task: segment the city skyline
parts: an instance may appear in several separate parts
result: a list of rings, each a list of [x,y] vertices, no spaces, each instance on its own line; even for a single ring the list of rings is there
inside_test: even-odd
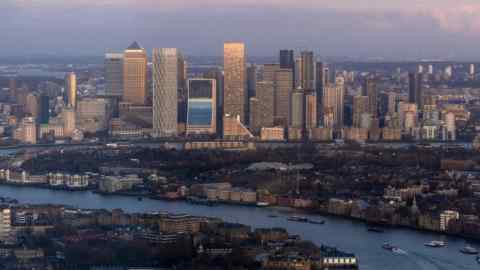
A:
[[[302,0],[293,4],[286,1],[230,1],[226,3],[215,0],[190,1],[186,0],[173,2],[142,0],[134,5],[132,1],[100,1],[82,0],[67,4],[57,0],[49,0],[41,2],[8,0],[0,4],[0,14],[5,19],[0,29],[8,34],[0,49],[10,55],[41,54],[50,55],[101,55],[106,49],[120,51],[130,40],[140,40],[148,52],[155,47],[178,47],[188,55],[221,55],[221,44],[228,40],[240,40],[246,43],[250,55],[271,56],[281,48],[310,49],[321,56],[341,56],[367,58],[406,59],[419,58],[478,59],[475,46],[480,39],[480,5],[474,1],[462,0],[454,4],[449,1],[426,1],[404,5],[399,1],[368,1],[361,5],[350,0],[334,2]],[[186,15],[177,17],[177,12]],[[27,42],[34,39],[35,43]],[[190,40],[195,40],[194,46]]]

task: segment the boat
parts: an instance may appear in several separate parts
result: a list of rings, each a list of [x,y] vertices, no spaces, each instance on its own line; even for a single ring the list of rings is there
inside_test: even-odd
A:
[[[323,220],[318,221],[312,220],[308,220],[308,223],[313,224],[320,225],[324,225],[325,223],[325,221]]]
[[[388,243],[386,243],[382,245],[382,248],[389,251],[393,253],[400,254],[407,254],[407,252],[399,248]]]
[[[303,222],[308,222],[308,218],[304,217],[296,216],[292,216],[287,218],[288,221]]]
[[[259,207],[267,207],[271,205],[267,202],[257,202],[256,206]]]
[[[469,255],[476,255],[480,252],[477,249],[469,245],[466,246],[461,249],[460,250],[461,253]]]
[[[369,226],[367,229],[369,232],[382,233],[385,231],[382,228],[373,226]]]
[[[427,243],[425,243],[425,246],[435,248],[439,248],[447,246],[445,245],[447,244],[443,241],[438,241],[435,240],[431,241]]]

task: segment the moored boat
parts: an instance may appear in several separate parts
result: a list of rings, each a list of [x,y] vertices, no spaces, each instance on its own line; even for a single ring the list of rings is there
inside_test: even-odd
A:
[[[427,243],[425,243],[425,246],[435,248],[445,247],[446,245],[447,244],[443,241],[438,241],[434,240],[432,241],[431,241]]]
[[[461,253],[469,255],[476,255],[480,252],[477,249],[469,245],[466,246],[461,249],[460,250]]]
[[[303,222],[308,222],[308,218],[299,216],[292,216],[287,218],[288,221]]]

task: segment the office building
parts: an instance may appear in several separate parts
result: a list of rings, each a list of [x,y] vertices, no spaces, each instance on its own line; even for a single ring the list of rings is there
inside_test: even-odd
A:
[[[301,89],[297,89],[292,93],[291,102],[291,117],[290,126],[294,128],[298,128],[300,129],[304,128],[305,122],[305,95],[303,90]]]
[[[293,50],[280,50],[279,61],[280,59],[280,68],[285,69],[290,69],[293,75],[292,78],[292,89],[296,88],[295,87],[295,80],[294,76],[295,72],[295,55]]]
[[[250,99],[250,106],[251,110],[250,117],[250,128],[253,133],[258,134],[262,128],[267,127],[274,127],[274,100],[275,96],[274,89],[274,83],[270,81],[262,81],[257,83],[257,96]]]
[[[247,87],[248,99],[256,96],[256,92],[257,74],[257,66],[253,64],[252,64],[247,67]]]
[[[322,122],[322,104],[323,90],[325,86],[327,83],[325,73],[325,67],[323,63],[321,62],[317,62],[316,65],[315,78],[316,86],[315,84],[315,89],[317,100],[317,126],[320,126]]]
[[[274,91],[275,95],[274,100],[274,119],[275,125],[286,127],[289,123],[291,107],[290,100],[292,91],[293,77],[293,71],[289,68],[282,68],[277,64],[265,64],[263,72],[263,80],[267,82],[272,82],[274,86]]]
[[[418,73],[409,73],[409,103],[413,103],[417,105],[418,110],[422,110],[423,108],[423,92],[422,85],[423,75]]]
[[[119,53],[107,53],[105,56],[104,64],[105,90],[105,95],[109,96],[122,97],[123,95],[123,54]]]
[[[107,130],[113,111],[112,104],[109,99],[103,98],[95,98],[90,97],[84,98],[78,101],[76,111],[76,123],[75,127],[83,132],[94,133]]]
[[[344,116],[344,79],[341,77],[337,77],[335,84],[326,86],[323,93],[323,108],[324,126],[330,128],[340,128],[343,126]],[[328,115],[328,119],[324,119],[327,117]]]
[[[62,112],[62,116],[64,128],[64,132],[65,136],[70,137],[73,135],[74,131],[76,128],[76,114],[74,109],[69,107],[70,108],[64,108],[64,110]]]
[[[216,81],[213,79],[189,79],[187,82],[188,99],[187,106],[187,123],[186,129],[187,135],[198,134],[215,134],[217,129],[216,124],[217,117],[216,114]]]
[[[50,113],[49,110],[49,97],[46,95],[41,95],[40,98],[40,104],[39,108],[40,110],[39,114],[39,118],[38,120],[40,124],[48,124],[49,120]]]
[[[0,210],[0,241],[3,243],[9,243],[13,240],[12,229],[12,216],[11,209],[7,207],[2,207]]]
[[[77,97],[77,80],[76,75],[74,72],[70,72],[66,74],[65,78],[64,99],[66,106],[74,108],[76,107]]]
[[[39,115],[39,102],[38,97],[37,95],[33,93],[29,93],[26,97],[26,101],[25,105],[24,112],[33,117],[36,119]]]
[[[302,89],[309,91],[309,90],[313,90],[315,89],[314,84],[315,79],[314,76],[314,55],[312,51],[302,51],[301,54],[301,85]]]
[[[181,73],[179,62],[184,62],[177,48],[161,48],[153,50],[153,133],[153,137],[171,137],[177,135],[177,115],[178,111],[177,96],[178,90],[181,85],[179,78],[179,74]]]
[[[317,127],[317,96],[314,92],[310,92],[305,94],[305,129],[309,129]]]
[[[31,117],[24,117],[17,128],[14,133],[14,138],[19,141],[23,143],[30,144],[36,144],[37,140],[37,132],[35,118]]]
[[[378,115],[378,92],[375,78],[370,76],[366,78],[365,79],[364,84],[362,88],[363,93],[363,96],[367,96],[368,98],[368,111],[372,116],[373,117],[377,117]]]
[[[124,52],[123,63],[123,101],[137,105],[144,105],[146,101],[147,89],[147,65],[148,59],[146,51],[136,42],[133,42]]]
[[[224,114],[235,119],[239,118],[241,123],[245,123],[247,95],[246,90],[246,52],[245,45],[242,43],[228,42],[224,44],[224,104],[223,108]]]
[[[354,96],[353,99],[353,127],[357,128],[361,127],[362,119],[362,115],[363,115],[369,112],[369,97],[365,96]]]
[[[460,215],[458,211],[448,210],[446,210],[440,213],[440,230],[443,231],[447,231],[449,227],[451,221],[460,219]]]

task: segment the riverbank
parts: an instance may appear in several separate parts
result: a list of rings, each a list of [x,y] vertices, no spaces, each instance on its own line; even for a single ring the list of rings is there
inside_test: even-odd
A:
[[[277,227],[283,227],[293,234],[298,234],[304,239],[312,241],[319,246],[324,245],[335,247],[354,253],[359,257],[362,270],[376,270],[380,269],[399,270],[434,270],[451,269],[478,270],[478,265],[473,258],[462,254],[458,251],[468,243],[479,249],[480,245],[474,242],[468,242],[461,238],[442,235],[434,233],[398,228],[380,233],[374,233],[368,232],[366,226],[360,222],[328,215],[322,217],[327,223],[322,226],[307,223],[291,222],[286,219],[293,215],[302,215],[315,220],[318,215],[277,206],[265,208],[245,207],[230,205],[219,205],[213,208],[205,205],[195,205],[180,201],[163,201],[146,198],[139,202],[136,197],[116,196],[101,196],[90,191],[72,192],[50,190],[26,187],[0,186],[0,197],[16,198],[20,203],[43,204],[58,204],[69,205],[74,208],[111,210],[120,208],[129,213],[172,212],[223,219],[229,222],[246,224],[254,228]],[[398,256],[384,250],[380,247],[387,241],[407,251],[407,255]],[[439,239],[448,242],[448,247],[440,249],[433,249],[425,247],[425,243]],[[273,214],[278,218],[268,218]]]

